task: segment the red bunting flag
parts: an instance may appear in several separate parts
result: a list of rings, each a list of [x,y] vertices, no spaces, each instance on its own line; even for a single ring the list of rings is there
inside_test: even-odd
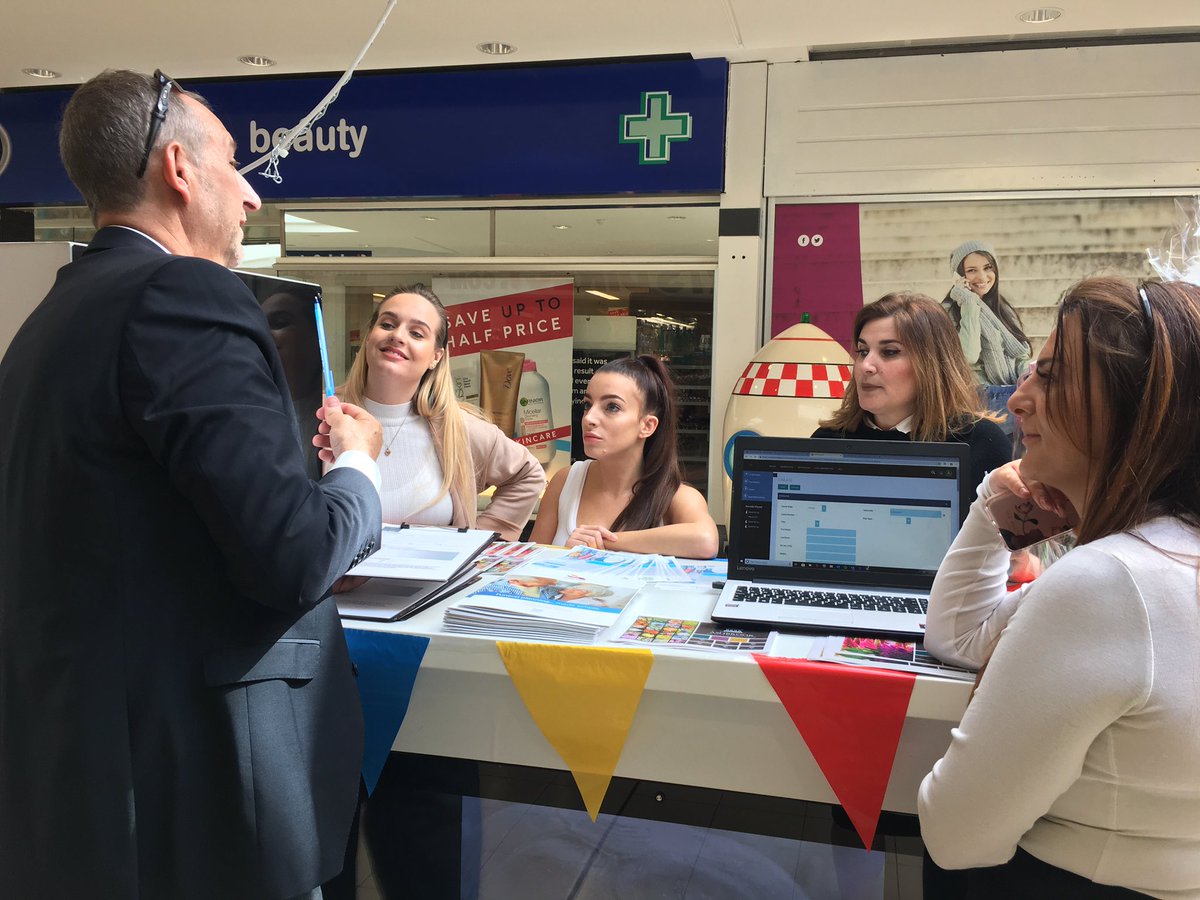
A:
[[[871,848],[916,676],[909,673],[755,655],[755,659],[793,721],[808,748],[855,827],[866,848]]]

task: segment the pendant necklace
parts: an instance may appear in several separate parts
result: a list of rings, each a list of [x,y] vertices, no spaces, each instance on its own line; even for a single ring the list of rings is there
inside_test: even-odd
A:
[[[391,456],[391,447],[396,438],[407,422],[411,415],[412,411],[412,404],[410,404],[409,408],[404,418],[397,427],[395,432],[385,447],[384,452],[385,456]]]

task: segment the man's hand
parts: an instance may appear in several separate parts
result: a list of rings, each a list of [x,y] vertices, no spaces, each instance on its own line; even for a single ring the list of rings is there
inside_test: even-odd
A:
[[[319,448],[319,456],[325,463],[332,463],[343,453],[349,450],[358,450],[366,453],[373,459],[378,457],[382,444],[382,429],[378,421],[362,408],[332,396],[326,398],[316,414],[319,421],[318,434],[313,437],[313,445]]]

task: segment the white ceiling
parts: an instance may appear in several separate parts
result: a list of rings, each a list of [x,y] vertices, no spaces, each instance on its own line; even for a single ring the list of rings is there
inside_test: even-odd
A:
[[[367,70],[622,57],[676,53],[725,57],[733,61],[806,59],[810,49],[845,45],[945,43],[1046,38],[1065,35],[1105,35],[1200,29],[1200,4],[1193,0],[1049,0],[1068,4],[1059,20],[1042,26],[1024,25],[1015,16],[1036,0],[908,0],[887,4],[874,0],[612,0],[440,0],[400,0],[361,67]],[[343,0],[335,4],[298,3],[293,0],[207,0],[203,3],[125,0],[81,4],[79,0],[12,1],[0,15],[0,88],[48,84],[21,73],[23,68],[38,67],[62,72],[59,84],[77,84],[107,67],[161,69],[180,79],[278,73],[341,71],[355,58],[384,10],[385,0]],[[518,52],[506,57],[485,57],[474,45],[495,40],[512,43]],[[253,71],[235,60],[250,53],[277,59],[274,69]]]

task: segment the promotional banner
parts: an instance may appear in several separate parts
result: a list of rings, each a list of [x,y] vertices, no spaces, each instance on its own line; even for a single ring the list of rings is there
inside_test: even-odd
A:
[[[571,444],[571,393],[574,284],[562,278],[468,278],[434,278],[432,288],[447,308],[450,318],[449,349],[457,399],[479,406],[490,421],[531,451],[549,474],[569,464]]]
[[[367,793],[373,793],[406,714],[417,675],[429,643],[429,637],[368,631],[347,627],[345,634],[350,655],[357,671],[357,682],[364,714],[364,755],[362,773]]]
[[[568,196],[631,193],[710,193],[722,190],[728,62],[719,59],[628,62],[356,74],[322,118],[299,136],[280,166],[282,184],[251,173],[250,182],[264,199],[421,197]],[[24,205],[80,202],[57,157],[57,128],[72,90],[0,91],[0,204]],[[183,81],[183,86],[203,94],[236,141],[240,161],[250,162],[269,151],[333,86],[335,75]]]
[[[595,822],[629,731],[653,663],[653,653],[647,649],[618,649],[499,641],[497,647],[506,668],[538,728],[562,758],[573,775],[591,819]]]
[[[863,304],[859,216],[859,207],[854,204],[778,205],[775,210],[773,272],[769,337],[774,337],[789,327],[801,322],[804,314],[809,314],[811,322],[851,352],[852,321]]]
[[[867,850],[872,845],[916,676],[910,673],[865,669],[755,654],[755,659],[793,721],[805,743],[854,826]]]

